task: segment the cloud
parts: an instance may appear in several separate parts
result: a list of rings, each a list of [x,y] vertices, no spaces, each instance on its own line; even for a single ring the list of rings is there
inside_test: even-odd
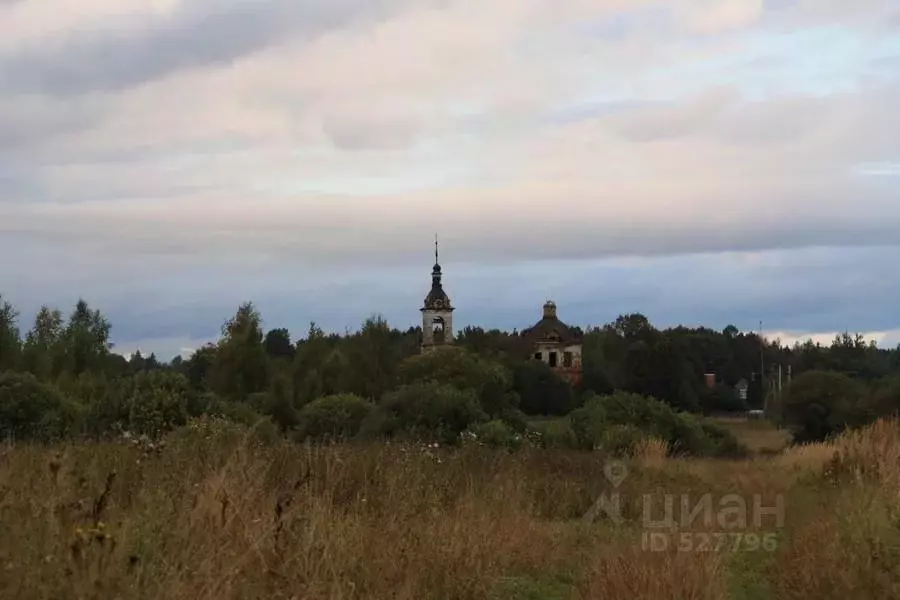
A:
[[[22,0],[0,6],[0,252],[18,259],[0,264],[0,283],[18,288],[24,305],[94,294],[116,315],[126,340],[207,338],[245,297],[262,297],[277,321],[294,319],[296,297],[310,298],[310,312],[339,328],[359,322],[370,309],[418,305],[419,263],[439,230],[449,259],[460,266],[461,285],[480,288],[466,299],[474,318],[519,324],[526,313],[504,309],[554,290],[586,289],[571,301],[580,319],[606,318],[587,309],[597,296],[621,310],[644,305],[666,318],[698,319],[697,305],[714,321],[786,314],[782,331],[893,330],[900,326],[881,310],[856,310],[834,282],[796,267],[757,271],[741,265],[741,282],[718,270],[716,277],[739,287],[783,290],[790,302],[748,292],[700,304],[672,284],[685,278],[660,265],[659,281],[674,292],[660,295],[656,279],[638,280],[608,296],[593,281],[632,279],[607,262],[634,256],[704,272],[735,251],[762,256],[853,256],[842,264],[856,284],[882,290],[883,267],[869,263],[900,245],[900,201],[896,165],[900,164],[900,78],[889,62],[900,52],[898,33],[885,25],[897,12],[882,2],[795,1],[501,0],[488,5],[474,0],[338,2],[167,0],[148,2],[85,0],[77,11],[62,10],[60,0]],[[515,278],[500,276],[524,265]],[[476,263],[492,271],[474,275]]]
[[[101,30],[72,30],[49,44],[27,44],[6,61],[5,76],[2,80],[8,89],[64,93],[118,89],[165,76],[180,70],[212,65],[225,65],[238,58],[265,48],[291,36],[312,37],[334,28],[344,27],[389,14],[393,3],[389,0],[334,0],[324,3],[307,0],[279,0],[263,3],[238,0],[215,1],[201,1],[162,5],[162,10],[153,11],[138,22],[132,15],[117,14],[99,23],[110,26]]]

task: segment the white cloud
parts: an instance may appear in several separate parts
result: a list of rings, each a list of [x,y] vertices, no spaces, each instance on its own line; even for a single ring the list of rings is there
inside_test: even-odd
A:
[[[161,0],[140,4],[91,0],[75,9],[61,0],[23,0],[0,4],[0,103],[0,232],[22,260],[0,266],[0,282],[40,279],[40,290],[94,285],[105,278],[133,290],[168,273],[207,269],[378,268],[416,261],[436,229],[459,259],[507,264],[532,260],[678,254],[900,244],[900,194],[892,170],[873,166],[900,163],[900,79],[889,69],[870,70],[868,64],[889,64],[899,35],[883,25],[897,12],[885,3],[799,0],[782,6],[759,0],[567,0],[551,3],[535,0],[408,2],[225,2]]]

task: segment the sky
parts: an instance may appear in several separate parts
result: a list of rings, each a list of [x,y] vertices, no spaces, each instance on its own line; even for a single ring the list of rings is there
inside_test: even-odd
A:
[[[268,328],[288,327],[298,339],[311,322],[340,333],[379,313],[400,329],[417,324],[430,281],[435,233],[440,239],[445,288],[456,307],[453,324],[522,329],[539,320],[544,300],[554,299],[564,322],[584,327],[611,322],[619,313],[642,312],[657,326],[698,325],[756,330],[784,340],[828,340],[838,331],[860,332],[889,348],[900,341],[900,5],[890,0],[78,0],[0,0],[0,294],[19,309],[25,331],[42,303],[69,312],[80,296],[108,316],[117,351],[141,350],[169,358],[216,338],[222,324],[244,300],[256,303]]]

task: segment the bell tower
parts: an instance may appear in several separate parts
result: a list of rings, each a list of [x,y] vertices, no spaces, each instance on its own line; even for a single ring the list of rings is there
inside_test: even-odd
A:
[[[438,253],[438,239],[435,235],[435,262],[432,273],[432,282],[431,289],[424,301],[424,306],[420,309],[423,318],[422,325],[423,334],[421,348],[422,353],[426,353],[437,347],[453,343],[452,313],[454,309],[451,304],[450,299],[442,287],[442,273]]]

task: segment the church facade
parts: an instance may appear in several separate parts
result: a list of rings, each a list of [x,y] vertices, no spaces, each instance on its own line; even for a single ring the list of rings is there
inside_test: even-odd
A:
[[[522,331],[520,335],[526,346],[530,351],[529,358],[543,362],[565,379],[574,385],[578,384],[582,377],[582,337],[578,331],[558,320],[556,303],[548,301],[544,304],[542,319],[532,326]],[[437,239],[435,241],[435,262],[432,272],[432,285],[421,309],[422,317],[422,334],[421,349],[422,353],[432,352],[435,348],[453,344],[454,338],[452,317],[454,309],[448,295],[443,288],[441,267],[439,263]]]
[[[572,384],[577,385],[581,380],[583,371],[582,366],[582,356],[583,338],[576,330],[562,322],[558,317],[556,304],[549,300],[544,304],[542,318],[533,326],[522,331],[521,336],[531,350],[533,359],[543,362]]]

